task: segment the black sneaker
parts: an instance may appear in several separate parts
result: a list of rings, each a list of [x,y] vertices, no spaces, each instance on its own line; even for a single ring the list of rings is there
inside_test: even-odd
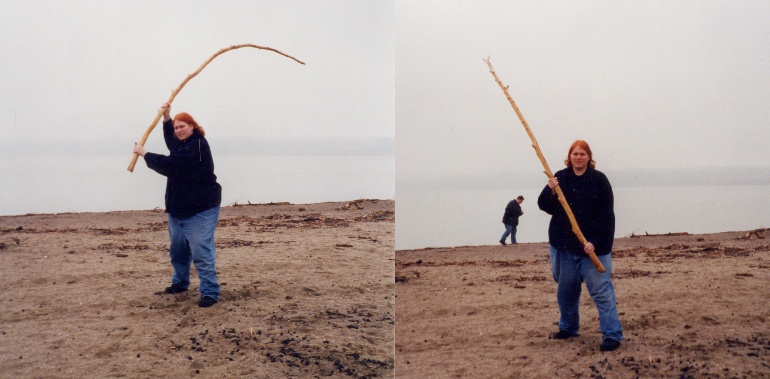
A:
[[[217,300],[210,296],[202,296],[199,301],[198,304],[199,307],[209,307],[217,303]]]
[[[499,243],[504,246],[506,246],[506,242],[502,240],[500,240]]]
[[[565,330],[559,330],[559,332],[553,334],[552,337],[555,339],[566,339],[579,336],[579,334],[572,333]]]
[[[600,346],[600,351],[611,351],[615,350],[620,346],[621,342],[617,340],[610,338],[604,338],[603,341]]]
[[[184,292],[188,290],[187,288],[182,287],[177,284],[172,284],[172,285],[166,288],[165,289],[165,293],[170,294],[176,294]]]

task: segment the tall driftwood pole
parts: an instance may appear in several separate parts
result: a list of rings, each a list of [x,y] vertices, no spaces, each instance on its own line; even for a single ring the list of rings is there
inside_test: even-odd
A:
[[[210,57],[194,72],[188,75],[184,81],[174,90],[172,92],[170,97],[167,101],[170,105],[181,90],[191,79],[197,75],[214,59],[218,56],[228,51],[241,48],[248,47],[272,51],[304,65],[305,63],[291,56],[273,48],[255,45],[253,44],[240,44],[221,49]],[[165,110],[161,108],[152,122],[140,140],[139,145],[144,146],[148,137],[162,116],[164,111]],[[136,163],[138,159],[138,154],[134,153],[127,171],[133,172]]]
[[[492,75],[497,83],[503,91],[506,97],[518,116],[520,120],[531,140],[534,149],[544,168],[544,171],[548,178],[553,178],[553,174],[545,158],[542,153],[535,137],[528,125],[521,112],[509,93],[508,88],[501,81],[494,70],[488,57],[485,61],[489,68]],[[575,217],[560,187],[557,185],[554,189],[558,197],[558,199],[565,211],[570,221],[573,232],[584,246],[587,245],[588,242],[582,233]],[[588,254],[590,259],[596,267],[598,271],[604,273],[606,270],[594,252]]]

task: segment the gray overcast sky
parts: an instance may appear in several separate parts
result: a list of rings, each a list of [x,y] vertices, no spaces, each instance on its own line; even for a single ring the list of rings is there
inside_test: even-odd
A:
[[[156,114],[157,109],[184,78],[218,50],[234,44],[249,43],[273,47],[306,62],[306,67],[271,52],[249,48],[232,51],[218,57],[184,88],[174,102],[171,112],[188,111],[206,128],[212,139],[243,138],[340,137],[394,139],[394,3],[386,1],[114,1],[80,0],[61,2],[26,0],[0,2],[0,111],[0,127],[5,137],[0,144],[3,152],[33,150],[38,155],[50,147],[61,150],[61,145],[71,143],[79,149],[89,147],[82,141],[111,141],[110,151],[125,151],[128,165],[133,142],[139,139]],[[148,142],[148,149],[163,150],[158,127]]]
[[[600,170],[619,170],[627,168],[684,168],[769,165],[770,161],[770,31],[770,1],[530,1],[492,0],[458,1],[396,0],[396,187],[413,180],[456,175],[491,175],[516,171],[542,171],[524,129],[482,60],[490,55],[492,64],[526,118],[554,172],[562,167],[568,145],[577,138],[590,142]]]
[[[236,201],[326,201],[364,197],[393,197],[393,147],[395,132],[395,42],[393,29],[395,8],[393,1],[325,0],[226,0],[222,1],[152,0],[121,1],[77,0],[58,2],[45,0],[0,0],[0,133],[0,167],[0,214],[149,209],[163,204],[164,179],[140,161],[133,175],[127,172],[134,141],[138,141],[172,91],[215,52],[232,45],[248,43],[276,48],[305,62],[305,66],[270,51],[245,48],[227,52],[215,59],[183,88],[172,104],[172,112],[189,111],[205,129],[217,162],[217,178],[223,186],[223,206]],[[147,141],[147,150],[167,154],[159,125]],[[364,161],[371,166],[362,174],[353,176],[349,171],[361,169]],[[338,181],[346,176],[354,178],[343,187]],[[318,157],[311,165],[299,163]]]

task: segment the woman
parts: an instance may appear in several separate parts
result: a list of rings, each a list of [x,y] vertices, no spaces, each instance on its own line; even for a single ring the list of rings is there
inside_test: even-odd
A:
[[[214,235],[219,215],[221,199],[221,187],[216,180],[211,152],[204,131],[188,113],[179,113],[172,120],[170,116],[170,103],[165,103],[162,107],[164,111],[163,133],[166,144],[170,151],[168,156],[147,152],[141,145],[135,144],[134,152],[142,156],[149,168],[167,177],[165,200],[169,228],[171,261],[174,271],[171,286],[165,289],[166,293],[175,294],[187,291],[190,284],[190,265],[194,262],[200,282],[199,288],[201,295],[198,305],[202,307],[209,307],[218,301],[220,293],[215,264],[216,255],[214,241]]]
[[[623,337],[617,311],[614,289],[610,276],[612,269],[611,255],[615,225],[613,192],[607,176],[596,170],[590,147],[585,141],[577,140],[571,146],[564,164],[568,167],[557,172],[540,194],[538,201],[539,208],[552,216],[549,226],[550,257],[553,277],[558,284],[557,299],[560,311],[559,331],[552,336],[556,339],[566,339],[578,336],[579,324],[579,315],[578,311],[581,291],[581,282],[585,281],[588,291],[597,306],[603,340],[600,346],[600,351],[610,351],[618,348]],[[572,231],[570,222],[558,199],[554,189],[558,184],[561,188],[588,243],[584,247]],[[606,269],[605,273],[599,273],[588,256],[593,251]]]

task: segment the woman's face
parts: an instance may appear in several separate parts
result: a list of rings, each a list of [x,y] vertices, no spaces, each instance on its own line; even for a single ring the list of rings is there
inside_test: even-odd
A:
[[[576,146],[570,155],[570,161],[574,170],[577,171],[581,171],[586,169],[590,158],[588,154],[585,150],[578,146]]]
[[[193,126],[183,121],[179,120],[174,122],[174,132],[177,138],[181,141],[183,141],[190,137],[193,133]]]

